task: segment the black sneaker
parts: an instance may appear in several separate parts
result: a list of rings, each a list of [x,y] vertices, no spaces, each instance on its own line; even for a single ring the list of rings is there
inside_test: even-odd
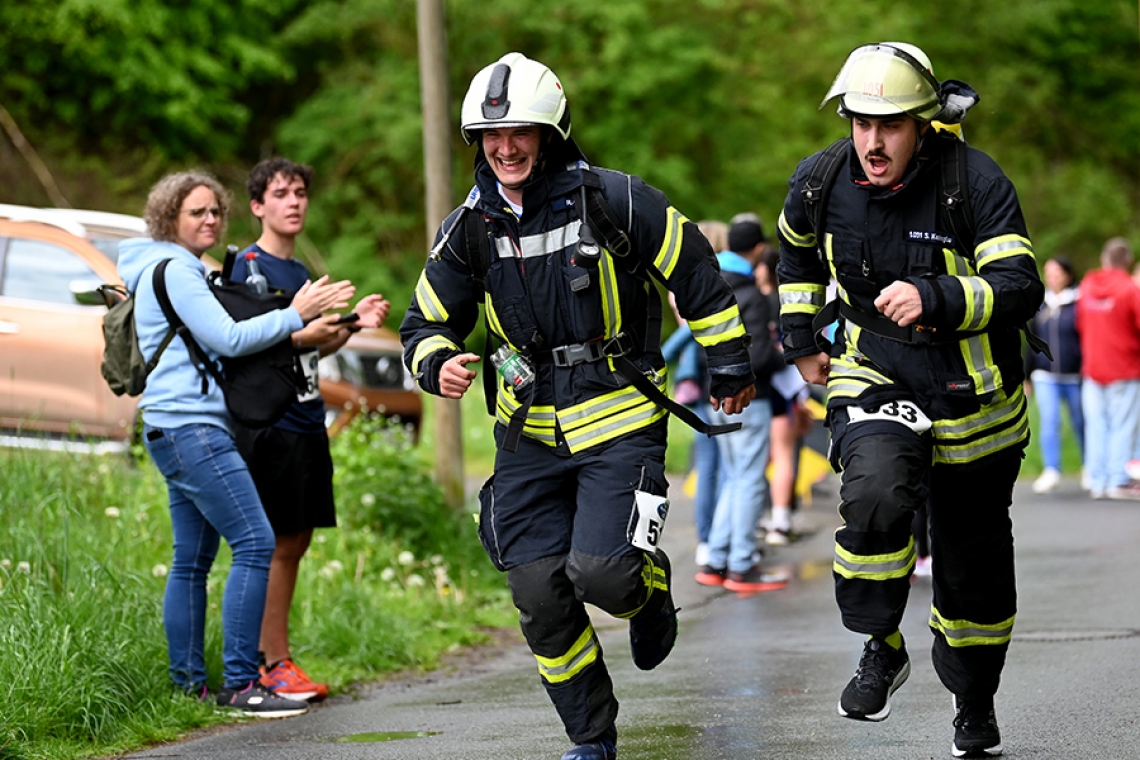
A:
[[[838,711],[841,716],[857,720],[882,721],[890,715],[890,697],[909,677],[910,665],[904,642],[897,651],[882,639],[872,638],[866,643],[857,671],[844,690],[838,705]]]
[[[665,597],[656,611],[651,612],[643,611],[630,620],[630,635],[631,647],[634,664],[641,670],[652,670],[667,658],[674,646],[678,631],[677,609],[674,605],[670,587],[671,583],[670,563],[664,551],[656,549],[654,584],[663,580],[665,587]],[[657,567],[663,571],[663,575],[657,572]],[[660,589],[655,589],[653,593],[658,593]]]
[[[237,710],[247,715],[263,718],[283,718],[301,715],[308,711],[309,705],[305,702],[284,698],[264,686],[258,680],[253,680],[242,690],[222,686],[217,696],[217,703],[220,707]]]
[[[617,756],[616,745],[617,732],[616,727],[612,726],[599,737],[590,742],[578,744],[563,754],[561,760],[616,760]]]
[[[954,757],[977,758],[1001,755],[1003,751],[999,729],[996,720],[992,698],[968,700],[955,696],[954,701],[956,716],[953,722],[955,732],[952,753]]]

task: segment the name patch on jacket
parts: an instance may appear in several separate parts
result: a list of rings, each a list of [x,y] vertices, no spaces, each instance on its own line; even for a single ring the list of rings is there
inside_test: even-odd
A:
[[[922,243],[935,243],[950,247],[953,245],[953,237],[930,231],[914,230],[908,230],[905,234],[906,238],[909,242]]]

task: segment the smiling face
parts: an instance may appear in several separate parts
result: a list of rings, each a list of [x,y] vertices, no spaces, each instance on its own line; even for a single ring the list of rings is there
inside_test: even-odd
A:
[[[521,188],[536,167],[542,144],[542,129],[536,125],[496,128],[484,130],[482,134],[482,144],[484,153],[496,177],[513,201],[521,203]]]
[[[176,242],[199,257],[217,243],[220,228],[223,222],[223,213],[218,200],[213,191],[204,185],[199,185],[192,190],[182,202],[177,224]]]
[[[855,115],[851,120],[854,145],[864,172],[872,185],[880,187],[893,187],[901,181],[916,150],[920,136],[930,126],[924,123],[921,130],[917,121],[910,117],[901,115],[879,118]]]
[[[288,177],[279,172],[270,180],[265,189],[263,201],[251,200],[250,204],[252,213],[261,220],[265,230],[282,237],[294,237],[301,233],[304,227],[309,200],[304,179],[298,176]]]

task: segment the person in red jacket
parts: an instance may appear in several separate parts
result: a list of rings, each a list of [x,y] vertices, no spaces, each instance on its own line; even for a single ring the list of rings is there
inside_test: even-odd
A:
[[[1081,337],[1082,369],[1082,404],[1085,415],[1085,454],[1089,490],[1093,498],[1140,500],[1140,485],[1127,475],[1126,466],[1134,450],[1140,419],[1140,290],[1130,277],[1134,254],[1127,240],[1116,236],[1105,243],[1100,258],[1101,268],[1088,273],[1080,284],[1077,314],[1077,328]]]

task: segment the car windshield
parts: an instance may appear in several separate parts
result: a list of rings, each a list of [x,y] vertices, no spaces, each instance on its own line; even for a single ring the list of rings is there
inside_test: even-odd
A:
[[[93,246],[99,250],[111,261],[117,263],[119,252],[119,243],[125,238],[118,236],[105,235],[93,233],[88,233],[88,240]]]

